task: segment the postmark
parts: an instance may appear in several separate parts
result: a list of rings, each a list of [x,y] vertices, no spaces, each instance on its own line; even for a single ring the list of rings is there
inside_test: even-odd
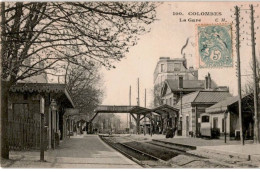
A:
[[[233,67],[232,48],[232,47],[231,24],[212,24],[210,25],[197,25],[197,49],[198,53],[199,68],[211,68],[228,67]]]

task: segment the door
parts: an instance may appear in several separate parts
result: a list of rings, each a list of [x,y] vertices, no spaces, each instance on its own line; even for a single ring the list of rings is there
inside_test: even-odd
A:
[[[13,114],[10,115],[8,121],[8,136],[9,148],[12,150],[24,150],[35,149],[39,149],[40,143],[40,122],[32,118],[29,113],[29,104],[23,103],[16,103],[14,104],[13,105]]]
[[[218,118],[213,118],[213,127],[214,129],[218,128]]]
[[[189,116],[186,116],[186,136],[189,136]]]

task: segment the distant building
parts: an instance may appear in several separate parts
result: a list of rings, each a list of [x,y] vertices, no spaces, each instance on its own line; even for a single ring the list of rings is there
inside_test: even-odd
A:
[[[154,105],[157,106],[162,104],[160,94],[161,94],[161,90],[165,80],[171,79],[172,80],[178,80],[180,76],[184,80],[198,80],[198,71],[191,67],[188,69],[186,63],[187,65],[187,60],[184,58],[178,58],[170,59],[170,57],[160,57],[159,61],[157,63],[156,67],[154,71]]]
[[[178,76],[180,77],[176,80],[174,79],[166,79],[163,84],[161,91],[161,95],[162,103],[165,104],[172,106],[173,106],[179,101],[180,97],[193,92],[198,91],[206,90],[211,91],[227,91],[229,90],[228,87],[222,86],[217,86],[217,85],[211,78],[209,72],[207,76],[205,76],[205,80],[184,80],[182,76]]]
[[[178,76],[182,76],[184,80],[197,80],[198,78],[198,74],[196,69],[195,71],[193,67],[187,69],[186,64],[187,62],[185,58],[178,58],[170,59],[170,57],[160,57],[159,61],[157,63],[154,73],[154,85],[159,85],[163,83],[166,79],[173,79],[177,80],[178,78]]]
[[[42,70],[42,71],[36,74],[33,74],[33,76],[31,76],[21,81],[18,81],[23,83],[25,83],[23,82],[28,83],[48,83],[48,76],[46,71],[44,70]],[[37,60],[28,58],[26,59],[25,59],[23,63],[24,63],[24,66],[30,66],[34,65],[35,68],[40,71],[40,69],[44,69],[45,65],[43,61],[41,62],[40,63],[40,59],[35,59]],[[31,71],[26,75],[29,75],[33,72]],[[26,68],[22,69],[25,70],[29,70]],[[21,70],[20,73],[22,73],[21,71],[23,70]],[[38,63],[36,62],[39,61]]]

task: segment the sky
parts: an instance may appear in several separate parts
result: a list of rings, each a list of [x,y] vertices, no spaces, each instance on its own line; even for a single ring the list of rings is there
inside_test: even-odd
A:
[[[102,73],[104,80],[105,95],[102,105],[129,105],[129,88],[131,84],[132,90],[131,103],[136,106],[137,102],[137,78],[140,78],[140,106],[144,106],[144,90],[147,89],[147,106],[151,105],[152,99],[153,77],[153,72],[160,57],[181,58],[181,49],[188,37],[193,37],[196,45],[196,30],[198,24],[218,24],[221,19],[225,19],[225,23],[231,23],[235,21],[233,14],[234,14],[234,6],[237,5],[243,9],[249,9],[249,3],[237,2],[165,2],[157,8],[157,15],[158,21],[156,21],[150,26],[152,31],[142,36],[141,37],[137,45],[131,48],[126,57],[119,62],[114,63],[116,69],[107,70],[102,68]],[[199,69],[199,79],[203,79],[206,74],[210,72],[212,79],[219,85],[229,87],[231,94],[237,95],[236,59],[235,42],[232,42],[233,46],[233,60],[234,64],[233,67],[225,68],[215,68]],[[241,13],[241,30],[243,41],[241,41],[241,65],[242,81],[243,85],[247,83],[252,73],[249,66],[250,61],[252,57],[252,53],[250,45],[250,32],[249,15],[247,10],[242,10]],[[213,12],[221,12],[222,16],[207,16],[187,15],[190,13]],[[193,56],[188,58],[187,56],[188,64],[198,68],[197,63],[196,47],[195,45]],[[255,9],[255,15],[256,17],[260,15],[260,3],[258,2],[254,2],[254,6],[259,5]],[[259,51],[260,40],[256,39],[256,54],[259,58],[260,50]],[[185,19],[200,19],[200,22],[180,22],[180,17],[182,21]],[[260,22],[259,18],[256,18],[255,28],[260,27]],[[256,29],[256,38],[260,37],[259,29]],[[180,12],[184,15],[173,15],[174,12]],[[122,115],[122,120],[126,121],[126,116]],[[232,24],[232,30],[234,30],[236,25]],[[235,40],[234,33],[233,31],[233,41]]]

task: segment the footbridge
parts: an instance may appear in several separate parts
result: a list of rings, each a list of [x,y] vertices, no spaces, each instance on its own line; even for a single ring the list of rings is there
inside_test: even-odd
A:
[[[176,108],[172,107],[168,105],[164,105],[151,109],[139,106],[125,106],[105,105],[99,105],[95,110],[94,116],[89,120],[90,124],[92,124],[92,122],[96,117],[99,113],[127,113],[131,114],[132,118],[135,120],[136,124],[136,130],[137,134],[140,134],[140,121],[146,117],[147,117],[152,121],[153,112],[161,116],[162,120],[164,115],[167,119],[167,115],[171,114],[177,119],[178,114],[179,110]],[[175,125],[177,121],[175,121],[174,124]]]

